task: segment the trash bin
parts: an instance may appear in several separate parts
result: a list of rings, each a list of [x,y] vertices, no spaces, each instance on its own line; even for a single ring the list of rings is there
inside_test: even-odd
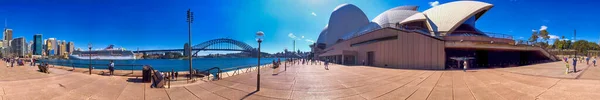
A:
[[[152,67],[150,66],[144,66],[142,72],[142,82],[151,82],[151,75]]]

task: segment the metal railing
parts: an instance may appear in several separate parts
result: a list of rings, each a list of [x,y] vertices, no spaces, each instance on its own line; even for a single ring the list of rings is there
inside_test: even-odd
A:
[[[47,63],[54,66],[54,65],[58,65],[68,67],[72,67],[74,70],[76,67],[83,68],[87,68],[91,65],[93,67],[92,70],[97,68],[108,69],[109,64],[105,64],[91,63],[93,64],[87,63],[79,63],[63,61],[37,61],[36,63],[40,64],[45,63]],[[142,70],[140,69],[145,65],[131,64],[115,64],[115,70],[130,70],[132,74],[133,74],[136,67],[137,67],[141,68],[138,70]],[[129,67],[131,69],[126,69],[125,67]]]
[[[223,72],[222,71],[219,67],[214,67],[203,71],[199,71],[199,69],[195,69],[195,72],[192,74],[190,75],[203,75],[207,77],[207,80],[210,80],[210,75],[212,74],[211,71],[216,70],[217,72],[212,76],[214,77],[216,77],[212,79],[214,80],[216,78],[217,80],[221,79],[221,75],[219,75]]]

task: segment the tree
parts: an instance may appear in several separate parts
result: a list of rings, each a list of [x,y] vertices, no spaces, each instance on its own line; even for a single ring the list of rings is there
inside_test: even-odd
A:
[[[529,39],[529,42],[533,43],[537,42],[538,37],[539,38],[537,33],[538,32],[534,31]]]
[[[585,54],[590,47],[589,48],[589,44],[588,41],[584,40],[579,40],[574,43],[573,44],[573,49],[575,49],[578,53],[582,53]]]
[[[557,49],[562,49],[564,45],[563,41],[559,39],[555,39],[553,44],[552,47],[552,48]]]
[[[548,44],[548,40],[550,37],[548,32],[546,31],[548,30],[541,30],[539,31],[539,35],[546,43],[547,44]]]
[[[564,49],[573,49],[573,42],[570,40],[565,40],[564,39],[565,43]]]

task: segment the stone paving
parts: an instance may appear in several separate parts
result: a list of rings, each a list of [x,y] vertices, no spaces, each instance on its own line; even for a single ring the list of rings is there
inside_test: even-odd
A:
[[[556,61],[558,62],[543,63],[524,66],[505,68],[500,68],[496,70],[511,72],[528,75],[540,76],[547,77],[560,78],[575,79],[582,75],[588,67],[589,65],[578,63],[577,68],[578,72],[573,72],[573,68],[572,64],[568,64],[570,65],[569,72],[570,70],[569,74],[565,74],[566,68],[566,63],[562,61]]]
[[[36,73],[37,68],[29,67],[8,68],[0,66],[0,96],[1,100],[79,100],[83,99],[118,100],[195,100],[199,99],[206,100],[218,100],[257,99],[261,100],[278,99],[292,99],[311,100],[330,99],[359,100],[363,99],[394,100],[404,99],[419,100],[429,99],[434,100],[450,99],[461,100],[471,100],[475,99],[488,100],[542,99],[561,100],[571,99],[576,100],[592,100],[600,96],[600,80],[589,79],[584,77],[595,77],[599,68],[591,67],[587,68],[595,70],[584,70],[581,75],[581,79],[561,78],[556,78],[539,75],[506,71],[518,67],[470,70],[466,72],[459,70],[445,70],[441,71],[421,70],[394,69],[360,66],[330,65],[330,70],[325,70],[322,65],[296,65],[287,68],[287,71],[278,72],[278,75],[272,75],[272,69],[261,69],[261,86],[260,91],[256,92],[256,72],[251,72],[226,78],[218,81],[205,82],[163,89],[149,88],[150,83],[140,83],[134,78],[130,77],[112,76],[90,75],[58,69],[51,69],[51,74]],[[539,65],[522,67],[536,67]]]

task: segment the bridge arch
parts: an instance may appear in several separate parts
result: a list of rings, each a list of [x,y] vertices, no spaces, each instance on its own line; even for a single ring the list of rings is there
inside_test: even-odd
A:
[[[219,39],[215,39],[203,42],[199,44],[192,46],[192,50],[193,50],[197,51],[192,55],[198,55],[196,54],[200,51],[207,50],[212,50],[231,51],[237,51],[250,52],[254,50],[254,48],[247,44],[243,42],[231,39],[225,38],[221,38]]]

